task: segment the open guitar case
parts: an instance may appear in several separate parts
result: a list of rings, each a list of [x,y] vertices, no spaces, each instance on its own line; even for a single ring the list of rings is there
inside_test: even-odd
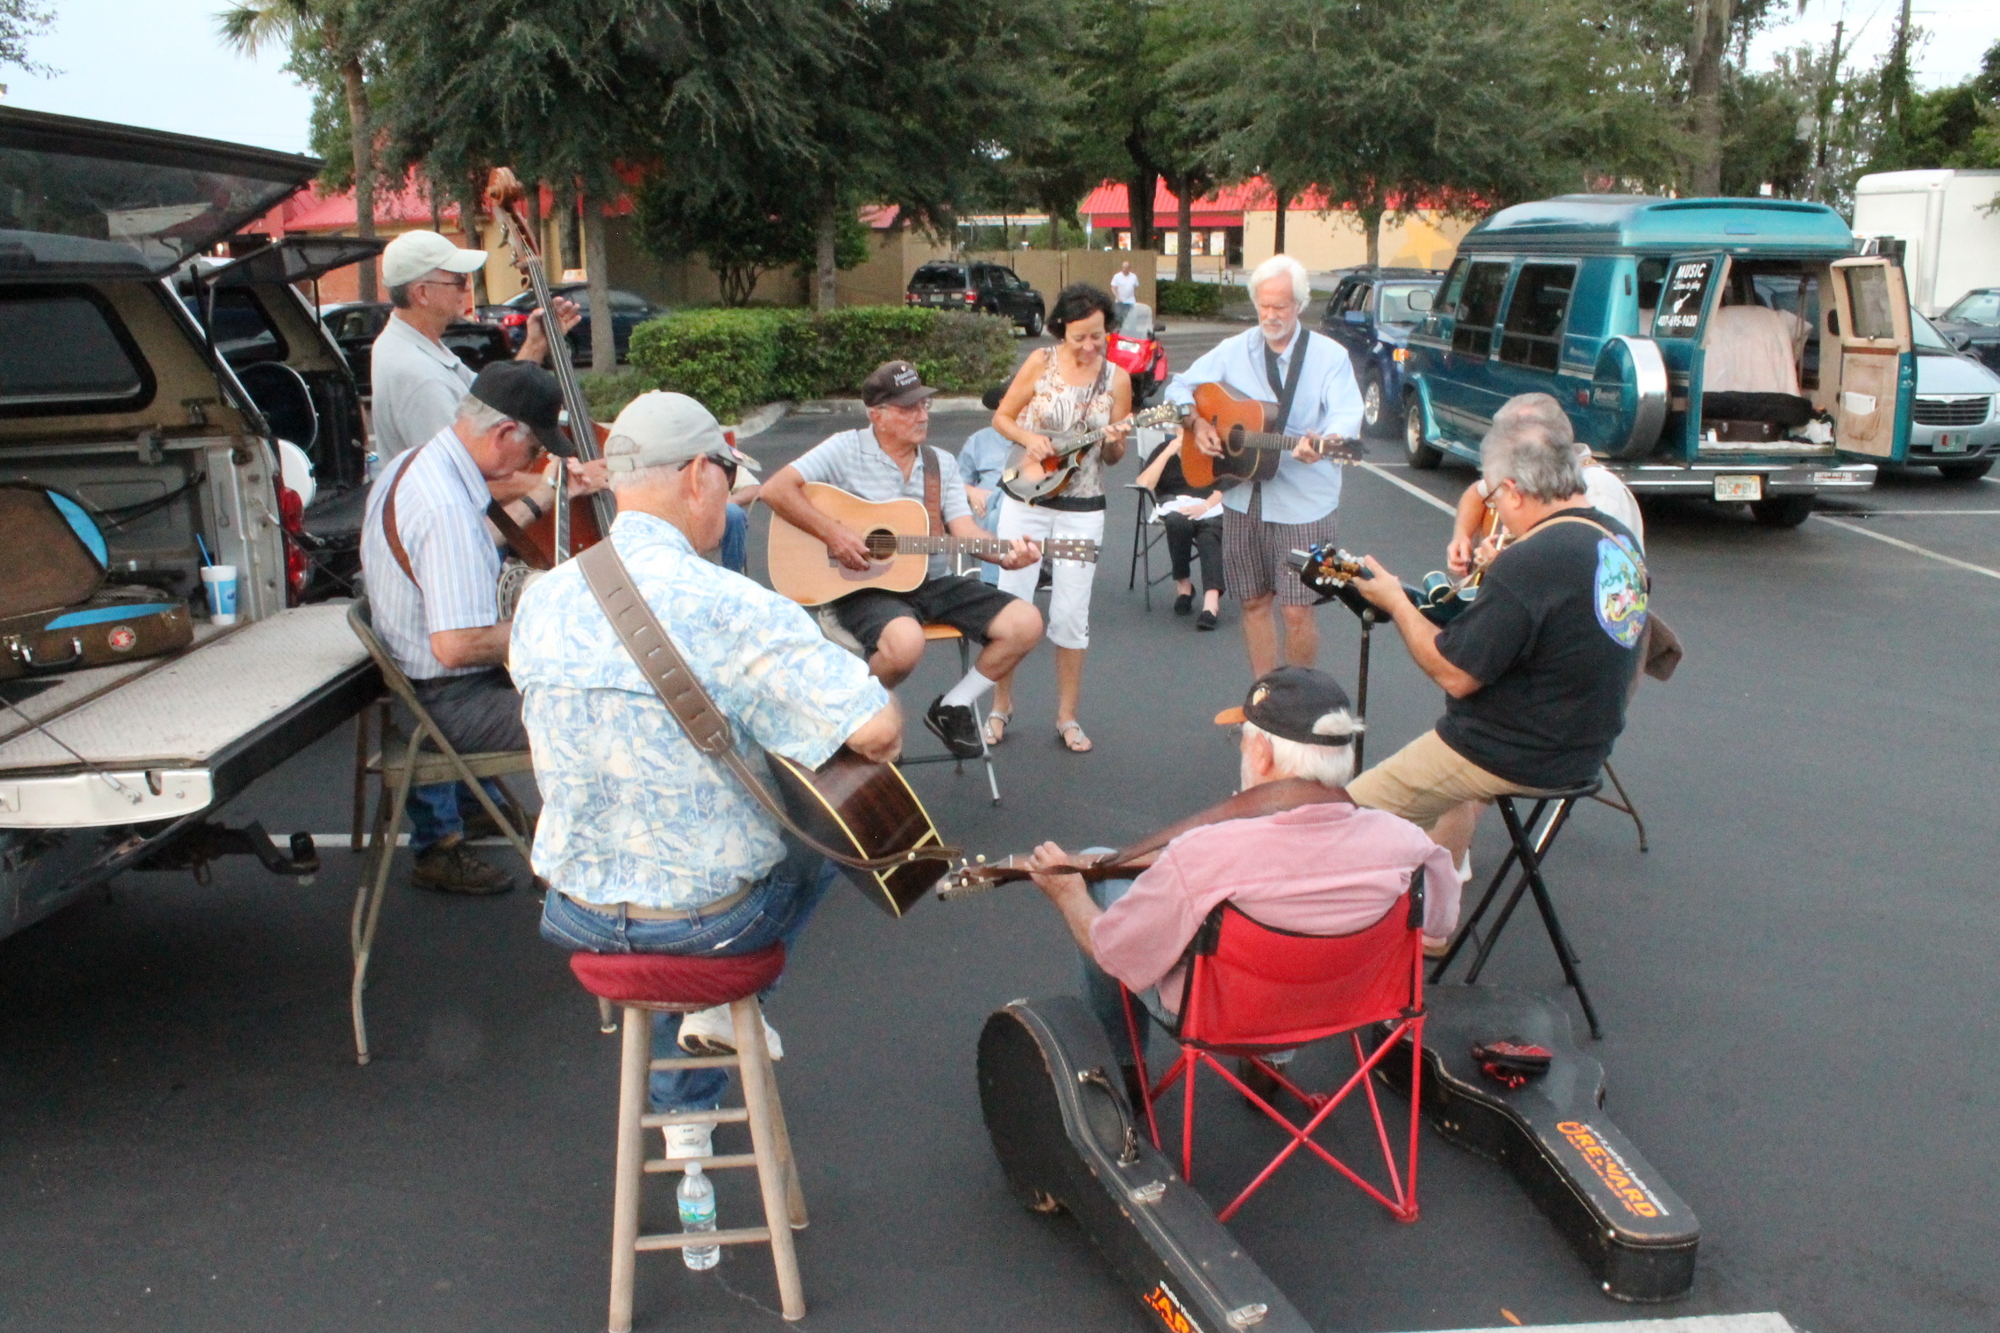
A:
[[[1010,1188],[1035,1212],[1069,1211],[1134,1295],[1173,1333],[1251,1329],[1303,1333],[1312,1327],[1153,1145],[1127,1104],[1110,1046],[1094,1015],[1075,997],[1013,1001],[988,1017],[978,1044],[978,1078],[983,1117]],[[1541,998],[1491,987],[1454,985],[1427,988],[1423,1101],[1426,1119],[1448,1141],[1506,1166],[1589,1268],[1601,1291],[1619,1301],[1654,1302],[1684,1297],[1691,1287],[1700,1229],[1692,1211],[1605,1115],[1603,1065],[1576,1047],[1565,1011]],[[1471,1047],[1510,1036],[1550,1051],[1547,1072],[1510,1088],[1484,1072]],[[1407,1096],[1407,1079],[1384,1075],[1383,1083]],[[1392,1056],[1382,1071],[1408,1070]]]
[[[186,602],[170,594],[144,587],[107,587],[108,545],[84,507],[68,496],[28,482],[0,483],[0,532],[7,534],[0,563],[0,680],[104,665],[167,653],[192,643],[193,626]]]

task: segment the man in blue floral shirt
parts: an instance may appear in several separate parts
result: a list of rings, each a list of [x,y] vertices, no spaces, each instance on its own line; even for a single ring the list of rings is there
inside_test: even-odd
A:
[[[533,866],[550,884],[542,926],[544,937],[569,950],[717,955],[755,952],[782,940],[789,948],[838,870],[791,840],[728,770],[701,755],[649,685],[571,561],[537,580],[524,595],[515,618],[510,657],[544,802],[535,840]],[[829,643],[800,606],[700,557],[721,540],[734,472],[749,461],[732,449],[712,415],[684,395],[652,392],[635,399],[615,421],[604,451],[620,512],[609,536],[638,589],[733,728],[742,754],[755,765],[766,750],[815,768],[846,744],[870,760],[891,761],[900,752],[902,720],[895,702],[858,659]],[[725,1007],[698,1014],[656,1016],[655,1054],[722,1052],[734,1047]],[[727,1084],[722,1070],[652,1075],[652,1102],[659,1111],[713,1109]],[[680,1124],[665,1129],[669,1157],[709,1156],[710,1127]]]

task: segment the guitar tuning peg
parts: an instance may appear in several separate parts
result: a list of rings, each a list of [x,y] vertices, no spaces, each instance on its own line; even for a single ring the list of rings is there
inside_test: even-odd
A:
[[[984,865],[987,859],[984,854],[977,854],[974,859],[976,864]]]

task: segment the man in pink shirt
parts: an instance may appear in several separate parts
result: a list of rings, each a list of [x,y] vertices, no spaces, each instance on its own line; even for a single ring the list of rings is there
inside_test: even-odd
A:
[[[1351,934],[1374,924],[1401,901],[1418,867],[1425,871],[1424,936],[1440,944],[1450,936],[1459,910],[1459,883],[1449,853],[1411,822],[1387,812],[1356,807],[1342,788],[1354,769],[1352,742],[1358,729],[1345,691],[1331,676],[1308,667],[1287,665],[1266,674],[1252,686],[1243,706],[1217,715],[1218,725],[1241,724],[1241,784],[1244,790],[1288,777],[1323,785],[1326,798],[1271,815],[1199,826],[1172,840],[1137,878],[1087,885],[1081,876],[1058,869],[1078,862],[1053,842],[1038,846],[1029,863],[1036,883],[1061,912],[1083,956],[1085,992],[1127,1068],[1132,1062],[1118,981],[1142,997],[1155,1020],[1168,1025],[1182,998],[1182,955],[1210,910],[1226,900],[1262,924],[1289,931],[1326,935]]]

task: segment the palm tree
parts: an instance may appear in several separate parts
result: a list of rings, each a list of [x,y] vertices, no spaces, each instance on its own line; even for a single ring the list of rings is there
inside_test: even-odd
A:
[[[374,237],[374,193],[373,134],[370,122],[368,92],[362,58],[366,43],[351,0],[242,0],[217,17],[223,42],[250,57],[269,44],[280,42],[294,49],[303,44],[318,44],[340,73],[348,112],[358,235]],[[364,301],[376,300],[376,271],[373,262],[361,265],[359,272],[359,298]]]

